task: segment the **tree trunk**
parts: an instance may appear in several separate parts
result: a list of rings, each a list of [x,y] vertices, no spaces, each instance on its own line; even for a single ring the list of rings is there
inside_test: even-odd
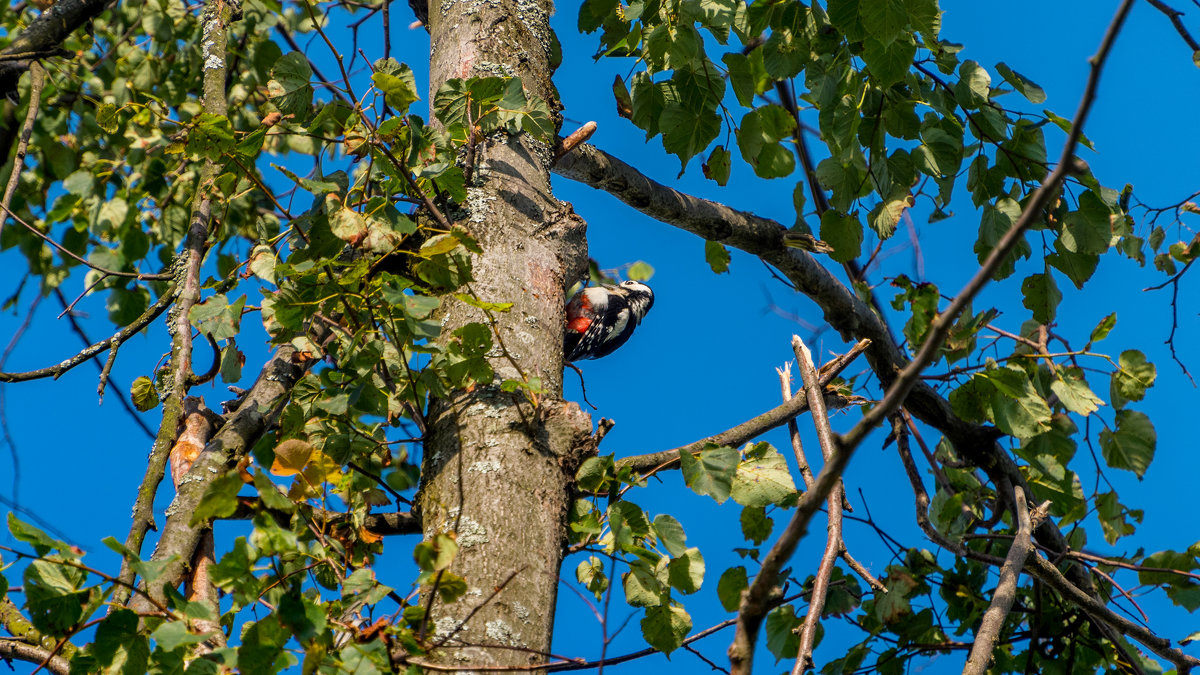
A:
[[[445,643],[432,658],[466,668],[485,665],[522,665],[543,662],[550,647],[558,580],[565,539],[570,485],[591,431],[591,419],[574,404],[561,401],[565,287],[584,273],[587,261],[584,222],[550,193],[549,174],[553,148],[528,136],[495,134],[479,143],[472,185],[468,186],[467,214],[457,221],[476,237],[484,253],[473,256],[472,292],[484,301],[515,303],[509,312],[492,312],[497,338],[489,359],[496,373],[495,384],[458,392],[430,405],[422,490],[418,497],[426,540],[440,533],[454,533],[460,550],[449,571],[467,580],[468,593],[456,603],[433,602],[428,633],[433,644]],[[550,81],[553,37],[547,21],[553,6],[547,0],[453,1],[430,3],[431,96],[446,79],[496,75],[520,77],[528,94],[540,96],[556,107],[556,93]],[[443,341],[464,324],[490,320],[479,310],[451,298],[442,305]],[[544,393],[529,398],[522,392],[501,392],[500,381],[540,379]]]

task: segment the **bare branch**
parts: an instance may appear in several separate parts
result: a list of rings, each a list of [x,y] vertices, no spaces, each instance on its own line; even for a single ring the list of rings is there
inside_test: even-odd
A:
[[[109,377],[109,381],[117,391],[117,399],[133,421],[150,439],[154,439],[155,435],[130,403],[126,395],[126,389],[115,380]],[[54,292],[64,308],[64,312],[72,329],[86,346],[91,342],[83,328],[79,323],[74,314],[69,311],[70,306],[60,287],[55,287]],[[93,358],[93,363],[101,370],[102,366]]]
[[[2,201],[2,210],[7,213],[11,205],[11,201],[20,178],[29,142],[40,105],[40,101],[45,82],[45,69],[39,64],[34,62],[30,64],[31,80],[27,114],[19,138],[17,149],[12,168]],[[2,233],[5,219],[0,217],[0,233]]]
[[[1023,490],[1019,486],[1014,489],[1015,514],[1017,522],[1017,533],[1010,547],[1008,555],[999,573],[999,580],[990,604],[984,615],[963,671],[963,675],[983,675],[993,659],[993,653],[1003,625],[1015,599],[1020,573],[1032,548],[1030,515]]]
[[[0,373],[0,382],[19,382],[50,377],[57,378],[82,363],[92,358],[115,343],[121,344],[150,324],[168,308],[175,299],[176,295],[175,287],[171,287],[137,319],[111,337],[91,345],[80,352],[56,365],[32,371],[16,373]]]
[[[6,660],[14,659],[39,664],[56,675],[68,675],[70,668],[69,661],[61,656],[37,646],[15,640],[0,637],[0,659]]]
[[[1186,44],[1192,49],[1194,53],[1200,52],[1200,45],[1187,29],[1184,25],[1181,18],[1184,13],[1169,6],[1160,0],[1147,0],[1151,5],[1167,16],[1170,21]]]
[[[698,452],[707,444],[737,446],[769,430],[785,424],[789,420],[809,409],[808,400],[802,397],[797,397],[742,424],[723,432],[675,449],[624,458],[617,462],[618,466],[628,466],[639,472],[678,468],[680,452]],[[823,366],[820,380],[822,388],[830,382],[861,353],[870,345],[870,340],[862,340],[846,353]],[[850,404],[844,398],[831,396],[830,402],[840,407]]]
[[[146,273],[117,271],[98,266],[63,246],[33,225],[18,216],[8,208],[8,204],[0,204],[0,211],[5,215],[11,217],[30,232],[56,249],[62,254],[106,276],[110,276],[143,280],[166,281],[172,278],[171,273]]]
[[[590,139],[597,129],[597,124],[593,121],[589,121],[574,132],[565,138],[560,139],[556,144],[554,155],[556,161],[564,155],[569,153],[581,144]]]
[[[818,624],[823,611],[834,566],[839,555],[844,549],[842,538],[842,511],[843,489],[840,480],[830,492],[827,505],[828,515],[826,546],[815,577],[807,613],[802,626],[797,658],[792,673],[798,675],[806,671],[812,664],[812,656]],[[835,451],[836,441],[828,420],[818,376],[809,350],[798,336],[793,335],[792,343],[812,413],[812,417],[825,461],[829,462]]]

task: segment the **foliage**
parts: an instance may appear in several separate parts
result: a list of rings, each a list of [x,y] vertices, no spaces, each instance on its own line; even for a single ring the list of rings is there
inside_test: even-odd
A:
[[[82,274],[91,294],[104,294],[113,326],[130,326],[181,283],[178,261],[197,200],[212,200],[215,223],[200,301],[186,313],[188,325],[220,346],[219,373],[226,384],[249,384],[237,339],[259,320],[274,346],[294,346],[307,368],[246,460],[211,478],[191,523],[246,515],[252,532],[227,546],[209,574],[227,600],[215,605],[165,587],[166,600],[149,615],[104,606],[121,585],[41,530],[10,515],[9,530],[25,547],[23,612],[37,632],[56,641],[96,630],[71,659],[72,672],[276,672],[299,665],[304,673],[392,671],[396,652],[417,658],[434,651],[424,605],[381,581],[372,565],[385,541],[371,526],[373,509],[408,499],[420,478],[418,440],[429,401],[493,382],[501,341],[487,321],[443,333],[437,309],[451,297],[488,314],[510,311],[512,302],[485,302],[472,291],[472,262],[483,246],[454,213],[471,198],[474,145],[482,138],[527,135],[550,144],[556,131],[552,103],[531,95],[516,76],[449,79],[432,95],[433,120],[412,111],[421,98],[414,69],[385,56],[371,64],[369,80],[317,83],[311,54],[282,50],[271,34],[315,36],[323,22],[309,5],[248,0],[232,28],[227,115],[204,112],[195,85],[204,72],[202,16],[176,0],[118,4],[62,45],[78,57],[60,62],[34,125],[32,149],[10,209],[30,227],[5,226],[0,247],[20,249],[43,294]],[[825,4],[728,0],[584,1],[579,9],[579,29],[598,34],[597,58],[630,58],[633,72],[613,90],[631,122],[679,159],[681,173],[702,156],[705,176],[724,186],[737,156],[756,174],[798,194],[796,223],[820,234],[839,264],[859,259],[867,243],[890,239],[919,202],[930,204],[931,219],[945,218],[953,192],[966,190],[980,211],[975,252],[982,261],[1015,223],[1051,167],[1045,138],[1071,122],[1045,109],[1043,89],[1006,65],[959,60],[960,46],[942,38],[938,0],[829,0]],[[1078,447],[1096,442],[1106,467],[1143,476],[1157,452],[1155,426],[1141,404],[1157,369],[1138,349],[1110,355],[1095,351],[1118,320],[1109,314],[1087,336],[1053,332],[1065,291],[1086,289],[1102,256],[1121,256],[1171,275],[1195,259],[1199,247],[1138,226],[1129,212],[1129,193],[1105,186],[1085,168],[1061,190],[995,276],[1013,281],[1029,314],[1004,353],[978,346],[997,311],[964,311],[937,353],[953,414],[1006,436],[1035,502],[1050,501],[1050,515],[1062,529],[1093,519],[1109,544],[1134,533],[1143,515],[1100,484],[1084,489]],[[739,449],[715,443],[677,453],[683,480],[694,493],[741,509],[741,564],[718,570],[689,541],[678,514],[648,512],[637,504],[648,478],[609,455],[588,458],[579,469],[567,534],[572,550],[586,555],[574,569],[577,583],[600,602],[616,589],[639,613],[645,643],[669,655],[695,630],[688,604],[705,595],[735,613],[773,539],[790,517],[804,487],[772,444],[751,441]],[[882,575],[879,593],[839,566],[822,614],[849,617],[859,631],[854,648],[822,672],[902,672],[911,656],[940,650],[979,624],[991,586],[986,563],[909,547]],[[936,531],[976,553],[993,553],[992,535],[1004,535],[1003,496],[964,463],[964,450],[944,440],[935,447],[941,476],[928,513]],[[939,287],[900,276],[875,289],[906,317],[901,335],[915,353],[948,303]],[[1193,579],[1161,570],[1200,570],[1196,546],[1125,558],[1148,584],[1191,611],[1200,606]],[[413,545],[417,584],[447,604],[462,600],[469,584],[449,570],[462,545],[444,534]],[[805,600],[782,594],[764,621],[767,649],[777,658],[796,658]],[[1093,629],[1071,643],[1076,670],[1102,670],[1123,660],[1130,646]],[[1039,626],[1077,626],[1090,618],[1077,607],[1024,585],[1017,602],[1037,609]],[[1043,654],[1014,619],[997,656],[997,672],[1015,672]],[[135,380],[131,396],[138,411],[168,410],[169,366]],[[816,166],[804,166],[799,108],[814,112],[825,147]],[[149,589],[160,579],[163,564],[109,540]],[[720,242],[706,242],[705,259],[717,275],[730,270],[730,253]],[[535,380],[502,382],[536,408],[546,393]],[[810,174],[828,194],[806,211],[802,185]],[[34,15],[29,7],[0,16],[11,36]],[[354,623],[386,602],[396,606],[383,625]],[[624,270],[628,278],[647,279],[654,269],[640,261]],[[791,570],[794,588],[812,589],[814,580]],[[30,231],[35,229],[61,244],[63,255]],[[1089,530],[1076,529],[1071,546],[1082,548]],[[592,281],[612,280],[593,264]]]

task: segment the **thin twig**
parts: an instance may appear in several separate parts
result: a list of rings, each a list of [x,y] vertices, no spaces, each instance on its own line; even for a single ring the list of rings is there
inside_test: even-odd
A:
[[[140,280],[166,281],[173,278],[170,273],[161,273],[151,274],[132,272],[123,272],[107,269],[96,265],[66,248],[41,231],[36,227],[19,217],[4,204],[0,204],[0,209],[18,223],[68,257],[92,269],[107,275]]]
[[[22,127],[12,168],[2,201],[3,212],[8,212],[23,168],[29,142],[32,134],[33,128],[40,106],[40,101],[45,82],[45,69],[36,60],[30,63],[30,93],[26,117]],[[2,233],[5,219],[0,217],[0,233]]]
[[[806,490],[811,490],[814,483],[814,478],[805,454],[796,421],[792,418],[788,420],[787,426],[794,456]],[[790,362],[782,368],[776,368],[780,380],[782,397],[785,403],[792,399],[790,366]]]
[[[1184,25],[1181,19],[1184,13],[1169,6],[1159,0],[1147,0],[1151,5],[1166,15],[1176,30],[1193,52],[1200,52],[1200,45],[1187,29]]]

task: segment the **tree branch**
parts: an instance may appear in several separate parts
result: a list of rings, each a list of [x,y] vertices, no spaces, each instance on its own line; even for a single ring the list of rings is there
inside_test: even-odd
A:
[[[97,16],[103,11],[109,0],[60,0],[36,17],[0,54],[0,97],[15,98],[19,77],[29,66],[32,60],[57,55],[72,55],[61,50],[60,45],[70,34],[86,22]]]
[[[11,639],[0,638],[0,659],[7,660],[14,659],[39,664],[56,675],[68,675],[70,671],[69,661],[61,656],[41,647]]]
[[[311,361],[298,356],[296,348],[289,343],[278,348],[236,410],[209,442],[181,481],[177,494],[167,512],[167,520],[152,560],[164,562],[162,584],[178,585],[185,574],[185,562],[191,559],[207,523],[191,523],[192,515],[212,482],[235,464],[274,423],[295,384]],[[165,597],[161,587],[146,589],[150,596],[159,599]],[[140,612],[145,609],[143,598],[134,598],[131,608]]]
[[[826,546],[815,577],[807,613],[802,626],[797,658],[792,671],[793,675],[800,675],[812,665],[812,656],[818,624],[822,614],[836,560],[844,549],[842,538],[843,526],[843,487],[840,480],[830,493],[827,504],[828,517]],[[810,352],[799,337],[793,334],[792,343],[796,355],[800,373],[812,413],[812,417],[825,461],[829,462],[835,450],[836,441],[828,420],[828,414],[825,408],[817,373]]]
[[[421,534],[421,521],[411,512],[394,512],[392,513],[372,513],[365,516],[362,526],[373,533],[381,536],[413,534]],[[234,513],[226,519],[231,520],[250,520],[261,510],[265,510],[284,524],[289,522],[290,514],[267,509],[258,498],[246,499],[239,498],[238,506]],[[353,524],[353,514],[337,512],[311,506],[311,519],[324,525],[335,526]]]
[[[30,65],[31,78],[30,93],[26,117],[22,127],[12,168],[2,201],[2,210],[7,213],[11,205],[11,201],[20,178],[29,142],[40,105],[40,101],[45,82],[45,69],[35,62]],[[0,217],[0,233],[2,233],[6,218]]]
[[[994,649],[1007,616],[1015,599],[1020,573],[1032,548],[1031,535],[1031,520],[1023,489],[1017,486],[1014,490],[1014,509],[1017,522],[1017,532],[999,574],[999,580],[990,604],[984,615],[962,675],[983,675],[992,661]]]
[[[771,429],[782,425],[810,408],[807,398],[797,396],[781,405],[731,429],[675,449],[623,458],[617,462],[618,467],[628,466],[638,472],[678,468],[680,452],[698,452],[707,444],[735,446],[740,445]],[[870,340],[862,340],[846,353],[823,366],[819,384],[824,387],[835,378],[861,353],[869,347]],[[843,408],[850,403],[844,398],[830,396],[829,405]]]
[[[1187,45],[1195,52],[1200,52],[1200,45],[1187,29],[1184,25],[1181,19],[1184,13],[1167,5],[1159,0],[1147,0],[1151,5],[1167,16],[1170,21]]]
[[[32,371],[13,373],[0,373],[0,382],[18,382],[51,377],[56,379],[78,365],[87,361],[114,344],[121,344],[150,324],[168,308],[176,298],[176,287],[172,286],[137,319],[111,337],[91,345],[72,357],[56,365]]]

